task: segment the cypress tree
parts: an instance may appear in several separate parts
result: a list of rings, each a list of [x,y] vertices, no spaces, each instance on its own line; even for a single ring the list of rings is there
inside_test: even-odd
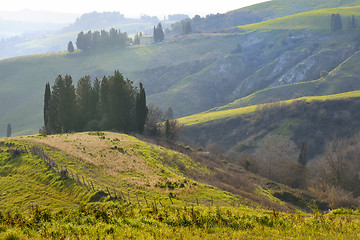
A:
[[[72,77],[69,75],[65,75],[64,80],[64,91],[62,95],[61,93],[60,104],[61,113],[60,116],[59,114],[62,127],[62,132],[70,132],[74,130],[75,130],[75,123],[77,122],[76,115],[76,97],[75,88],[73,84]]]
[[[92,88],[90,78],[90,76],[84,76],[78,81],[76,90],[77,100],[79,119],[78,117],[77,127],[79,130],[83,130],[86,125],[86,123],[90,121],[92,117],[91,108],[92,108],[90,98],[91,100]]]
[[[343,28],[343,26],[340,14],[332,14],[331,17],[331,30],[334,31],[342,30]]]
[[[335,14],[332,14],[331,17],[331,21],[330,26],[332,31],[335,31],[335,25],[334,27],[335,18]]]
[[[67,49],[68,49],[68,52],[74,52],[74,47],[72,41],[69,41]]]
[[[307,163],[307,146],[306,142],[302,142],[301,149],[299,156],[298,161],[302,166],[305,166]]]
[[[81,31],[78,35],[76,41],[76,45],[78,49],[83,50],[85,49],[85,35],[83,31]]]
[[[155,29],[155,26],[153,30],[154,34],[154,41],[156,42],[160,42],[164,41],[164,34],[161,23],[159,23]]]
[[[137,130],[141,133],[143,133],[146,120],[148,112],[148,109],[146,105],[146,97],[145,90],[143,87],[142,83],[140,83],[140,90],[136,98],[136,114],[137,126]]]
[[[342,22],[340,14],[336,14],[335,16],[334,27],[335,31],[342,30],[343,28]]]
[[[101,83],[99,79],[97,78],[95,78],[93,85],[93,87],[91,93],[90,105],[91,105],[90,111],[91,119],[100,119],[100,111],[99,107],[100,97],[100,87]]]
[[[62,94],[64,87],[64,81],[61,75],[59,75],[55,80],[53,85],[52,87],[52,91],[50,100],[49,115],[49,123],[48,121],[49,129],[49,133],[60,133],[61,131],[61,127],[59,119],[60,109],[60,95]]]
[[[356,23],[354,14],[351,18],[351,25],[350,25],[352,30],[356,28]]]
[[[12,128],[10,122],[7,126],[7,137],[11,137],[12,132]]]
[[[44,122],[45,130],[46,134],[50,129],[49,130],[49,125],[50,115],[49,117],[50,111],[50,104],[51,94],[50,85],[48,82],[45,87],[44,102]]]

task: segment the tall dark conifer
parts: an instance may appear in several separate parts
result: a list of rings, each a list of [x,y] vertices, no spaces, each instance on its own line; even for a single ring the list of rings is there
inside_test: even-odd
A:
[[[140,88],[136,98],[136,114],[137,126],[137,130],[141,133],[143,133],[148,111],[148,109],[146,105],[146,97],[145,90],[143,87],[142,83],[140,83]]]
[[[44,121],[45,131],[47,134],[50,129],[49,130],[49,125],[50,115],[49,117],[50,111],[50,104],[51,94],[50,85],[48,82],[45,87],[44,102],[44,110],[43,108],[44,114]]]
[[[68,49],[68,52],[74,52],[74,47],[72,41],[69,41],[67,49]]]
[[[300,154],[299,153],[298,163],[299,163],[303,166],[305,166],[307,163],[307,146],[306,142],[302,142]]]
[[[90,76],[84,76],[78,81],[76,91],[77,98],[78,112],[79,116],[77,124],[79,130],[84,130],[85,124],[91,120],[92,120],[92,116],[91,109],[92,108],[90,98],[91,100],[92,88],[90,78]]]
[[[164,41],[164,34],[161,23],[159,23],[156,28],[154,26],[154,41],[156,42],[160,42]]]
[[[75,123],[77,122],[76,115],[76,97],[75,88],[73,84],[72,77],[69,75],[65,75],[64,80],[64,90],[63,94],[61,94],[60,102],[60,106],[59,106],[62,110],[60,115],[60,119],[62,127],[62,132],[70,132],[75,130]]]
[[[343,26],[340,14],[332,14],[331,17],[331,30],[334,31],[338,31],[343,29]]]
[[[60,107],[60,97],[62,93],[64,90],[64,81],[61,75],[59,75],[55,80],[53,85],[52,87],[52,91],[50,100],[49,115],[49,123],[48,121],[49,129],[49,133],[60,133],[61,131],[61,127],[59,119],[60,110],[59,105]]]
[[[12,128],[10,122],[7,126],[7,137],[11,137],[12,132]]]

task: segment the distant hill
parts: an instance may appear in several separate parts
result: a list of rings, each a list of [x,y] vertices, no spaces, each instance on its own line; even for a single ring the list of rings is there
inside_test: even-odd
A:
[[[317,1],[315,0],[307,0],[303,1],[299,0],[272,0],[228,12],[224,14],[210,14],[205,17],[196,16],[191,19],[187,19],[174,25],[172,29],[174,34],[181,34],[182,26],[185,21],[191,23],[193,32],[215,32],[232,31],[236,32],[236,30],[231,28],[238,26],[259,23],[257,26],[262,26],[261,23],[274,18],[273,25],[270,29],[276,29],[285,27],[294,29],[295,23],[291,27],[287,26],[287,19],[277,19],[284,17],[302,13],[310,12],[315,10],[336,8],[345,7],[351,7],[360,5],[360,1],[358,0],[343,1],[333,0],[328,1],[324,0]],[[295,22],[299,21],[296,28],[315,28],[323,23],[323,21],[317,22],[321,16],[313,16],[310,18],[294,18]],[[282,22],[286,22],[279,25],[277,24]],[[264,29],[269,29],[269,28],[264,27]]]
[[[328,8],[334,8],[360,5],[360,0],[272,0],[250,6],[245,8],[247,9],[265,20],[273,19],[286,16],[293,15],[299,13]],[[236,11],[242,11],[241,10],[234,10]]]
[[[242,26],[238,28],[249,30],[274,29],[312,29],[321,30],[328,29],[330,24],[329,19],[332,13],[337,13],[341,14],[343,24],[343,28],[346,29],[348,22],[350,16],[355,16],[357,20],[360,15],[360,6],[353,7],[349,7],[331,8],[324,9],[305,12],[288,16],[276,18],[258,23]]]

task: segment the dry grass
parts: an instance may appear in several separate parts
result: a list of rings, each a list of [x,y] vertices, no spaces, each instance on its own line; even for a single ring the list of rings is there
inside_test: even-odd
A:
[[[143,187],[153,186],[162,179],[158,174],[160,170],[148,164],[146,158],[140,156],[138,147],[139,141],[136,139],[123,134],[108,132],[103,132],[104,136],[100,136],[86,132],[86,133],[54,135],[50,135],[46,137],[38,138],[29,137],[24,140],[38,143],[45,144],[68,154],[78,159],[84,163],[94,165],[103,169],[104,173],[113,177],[117,177],[121,176],[123,180],[132,186]]]

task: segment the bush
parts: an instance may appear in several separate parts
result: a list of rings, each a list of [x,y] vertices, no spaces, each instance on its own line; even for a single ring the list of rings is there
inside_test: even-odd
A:
[[[61,169],[60,171],[60,175],[63,180],[67,179],[69,177],[69,173],[67,169]]]

